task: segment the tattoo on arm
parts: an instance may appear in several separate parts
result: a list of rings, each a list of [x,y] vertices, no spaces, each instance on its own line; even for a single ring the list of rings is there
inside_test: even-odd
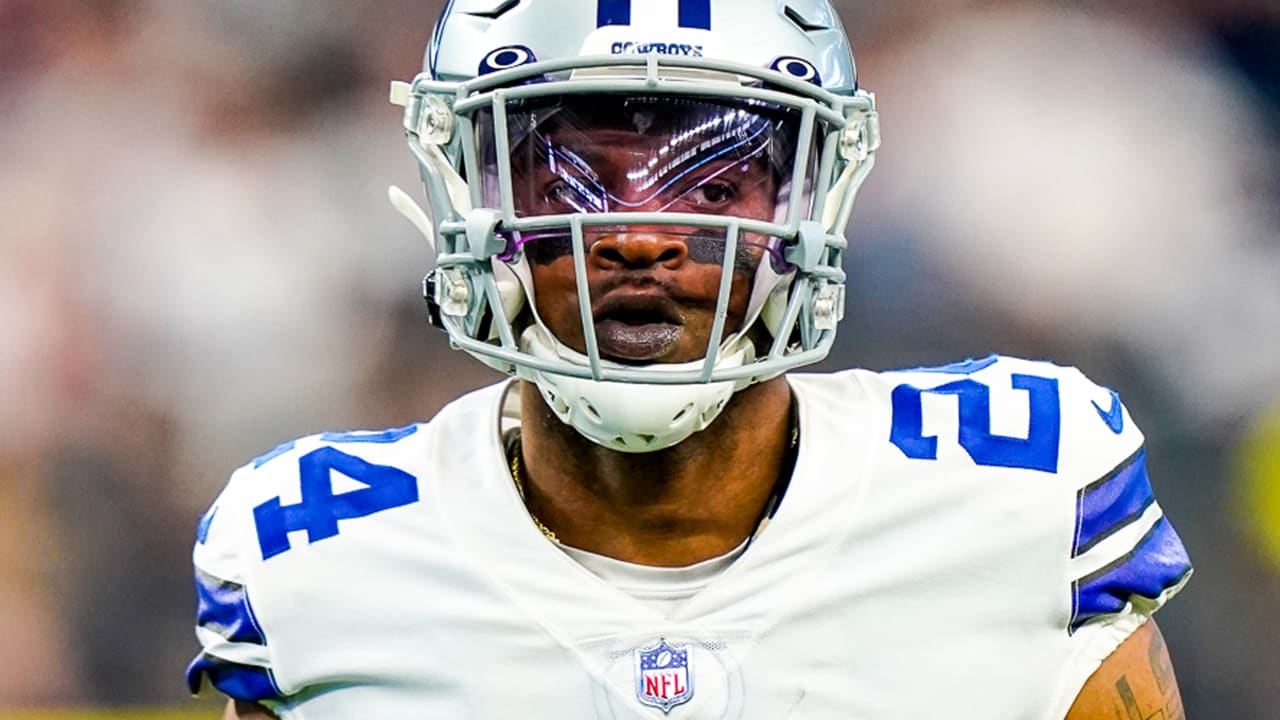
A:
[[[1185,720],[1185,713],[1165,641],[1157,630],[1152,635],[1148,649],[1147,658],[1151,675],[1159,692],[1161,707],[1148,714],[1143,712],[1127,676],[1122,674],[1115,683],[1115,689],[1120,704],[1116,710],[1118,720]]]
[[[1150,621],[1131,634],[1095,671],[1078,694],[1067,716],[1067,720],[1098,720],[1105,718],[1119,720],[1185,720],[1185,713],[1167,648],[1154,622]]]
[[[1176,690],[1176,681],[1173,674],[1172,662],[1167,651],[1167,647],[1161,633],[1157,632],[1153,634],[1152,640],[1148,649],[1148,659],[1157,685],[1162,695],[1166,695],[1172,690]]]
[[[1123,714],[1117,716],[1125,720],[1165,720],[1163,708],[1150,715],[1143,715],[1127,677],[1121,676],[1116,683],[1116,690],[1123,707]]]

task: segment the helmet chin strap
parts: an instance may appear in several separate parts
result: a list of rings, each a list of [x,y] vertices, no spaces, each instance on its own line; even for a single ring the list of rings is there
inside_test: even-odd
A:
[[[648,453],[672,446],[710,425],[725,407],[734,393],[750,384],[751,379],[716,383],[671,385],[598,381],[549,373],[522,366],[517,369],[518,376],[535,384],[547,404],[559,419],[593,442],[613,450],[630,453]],[[521,334],[522,349],[541,359],[568,361],[585,366],[588,358],[559,342],[541,323],[534,322]],[[754,358],[754,348],[749,340],[737,335],[723,345],[717,367],[725,368],[743,366]],[[700,369],[702,361],[690,363],[650,366],[650,369],[684,371]]]

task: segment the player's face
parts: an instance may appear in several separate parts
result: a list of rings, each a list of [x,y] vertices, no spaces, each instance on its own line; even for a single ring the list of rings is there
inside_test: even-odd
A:
[[[516,212],[524,217],[609,212],[691,213],[773,221],[777,212],[778,182],[771,159],[773,130],[768,120],[728,108],[700,108],[684,117],[661,117],[655,107],[644,106],[616,117],[553,117],[517,147],[511,158]],[[625,363],[691,362],[706,356],[720,294],[727,234],[719,228],[654,224],[634,224],[616,227],[588,227],[584,230],[587,302],[601,357]],[[586,349],[572,239],[562,232],[522,237],[532,276],[538,315],[560,341],[582,353]],[[724,334],[735,332],[744,322],[754,274],[769,246],[767,237],[742,232],[734,256]]]

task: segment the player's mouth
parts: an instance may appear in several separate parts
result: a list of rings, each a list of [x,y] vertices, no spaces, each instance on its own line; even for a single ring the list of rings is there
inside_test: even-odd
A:
[[[601,355],[610,359],[626,363],[651,362],[665,357],[678,342],[683,321],[678,305],[666,297],[629,295],[625,297],[605,298],[594,311],[596,337]]]

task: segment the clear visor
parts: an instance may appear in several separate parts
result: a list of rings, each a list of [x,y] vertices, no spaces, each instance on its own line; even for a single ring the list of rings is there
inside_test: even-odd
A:
[[[572,213],[659,212],[707,213],[773,221],[785,214],[788,196],[778,190],[789,188],[802,114],[797,109],[756,101],[669,96],[573,95],[544,97],[510,103],[505,107],[507,138],[500,149],[491,110],[478,111],[481,162],[484,168],[483,205],[502,208],[497,154],[509,153],[514,209],[519,217],[533,217]]]
[[[747,227],[787,224],[792,216],[809,217],[812,179],[793,177],[797,154],[817,155],[814,148],[796,148],[803,116],[798,109],[757,101],[669,96],[567,95],[508,103],[505,109],[505,137],[498,137],[492,111],[482,110],[476,114],[485,207],[511,208],[518,219],[548,219],[537,227],[508,232],[508,249],[502,260],[511,261],[521,252],[528,261],[538,315],[561,342],[587,355],[598,341],[599,356],[626,363],[683,362],[703,358],[723,337],[742,329],[756,271],[765,257],[775,274],[788,272],[779,241],[769,233],[744,229],[729,220],[746,221]],[[503,198],[503,174],[509,179],[510,198]],[[577,268],[574,249],[581,244],[583,263]],[[582,224],[576,234],[569,219],[578,216]]]

